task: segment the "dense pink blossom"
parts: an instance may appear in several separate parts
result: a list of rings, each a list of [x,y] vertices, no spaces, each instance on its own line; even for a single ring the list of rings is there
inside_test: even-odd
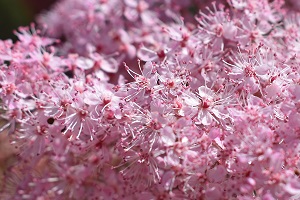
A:
[[[37,19],[37,24],[14,31],[19,40],[14,43],[10,40],[0,41],[0,84],[1,118],[5,123],[0,130],[3,134],[7,129],[12,145],[18,153],[16,162],[6,170],[0,194],[0,199],[206,199],[210,200],[227,199],[300,199],[300,147],[299,143],[300,133],[300,48],[299,37],[300,33],[299,6],[296,1],[269,0],[222,0],[214,1],[190,0],[186,1],[172,0],[157,1],[153,0],[60,0],[51,10],[40,15]]]

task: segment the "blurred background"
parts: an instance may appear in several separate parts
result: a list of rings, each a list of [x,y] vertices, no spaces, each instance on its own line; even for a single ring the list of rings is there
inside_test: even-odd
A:
[[[13,33],[13,30],[18,30],[16,29],[20,26],[26,26],[30,24],[30,23],[34,21],[36,15],[41,12],[48,10],[51,6],[56,0],[0,0],[0,39],[6,39],[10,38],[14,40],[16,40],[16,38]]]
[[[10,38],[16,41],[16,36],[14,36],[13,31],[17,29],[20,26],[26,26],[30,24],[30,23],[34,21],[36,15],[42,12],[49,10],[54,3],[59,0],[0,0],[0,39],[6,39]],[[285,0],[286,6],[294,10],[300,11],[300,0]],[[209,1],[214,1],[212,0],[206,0]],[[268,1],[274,1],[270,0]]]

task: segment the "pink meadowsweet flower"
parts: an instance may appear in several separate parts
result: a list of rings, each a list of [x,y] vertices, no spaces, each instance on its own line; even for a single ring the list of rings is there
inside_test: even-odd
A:
[[[201,15],[198,19],[198,20],[200,24],[200,31],[204,33],[203,34],[199,34],[199,38],[202,43],[204,44],[208,44],[212,46],[213,51],[220,52],[224,50],[224,46],[225,44],[224,40],[230,40],[235,41],[238,29],[237,28],[234,23],[230,20],[230,16],[228,12],[226,12],[220,5],[219,10],[217,7],[215,2],[211,5],[213,5],[213,9],[212,11],[209,7],[207,8],[208,12],[207,14],[201,11],[200,14]]]
[[[1,134],[7,134],[16,153],[16,159],[10,159],[0,178],[0,199],[122,199],[126,200],[143,199],[299,199],[300,149],[300,103],[299,10],[291,8],[293,1],[273,0],[223,0],[213,1],[143,0],[60,0],[48,11],[38,18],[40,31],[33,26],[20,28],[16,33],[18,41],[0,41],[0,102]]]
[[[197,123],[205,125],[209,125],[213,123],[214,122],[219,123],[219,121],[228,117],[230,117],[228,115],[224,113],[224,107],[229,104],[230,100],[230,96],[226,97],[222,97],[220,93],[219,94],[215,92],[206,86],[202,86],[198,88],[198,92],[195,94],[183,94],[183,97],[186,104],[192,112],[193,113],[197,115]]]
[[[11,50],[13,46],[13,44],[11,40],[7,40],[3,41],[1,39],[0,46],[0,59],[2,62],[6,60],[11,60],[12,58],[12,50]]]

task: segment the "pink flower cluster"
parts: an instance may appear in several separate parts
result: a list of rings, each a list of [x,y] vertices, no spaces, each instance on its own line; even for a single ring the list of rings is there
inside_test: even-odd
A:
[[[22,27],[15,33],[19,39],[15,44],[10,40],[0,41],[0,83],[1,119],[6,121],[0,132],[7,130],[11,139],[11,143],[19,153],[17,163],[6,170],[4,187],[0,193],[1,199],[36,199],[40,200],[61,199],[206,199],[210,200],[229,199],[251,200],[300,199],[300,39],[300,17],[298,1],[268,0],[230,0],[213,2],[198,0],[60,0],[51,11],[38,17],[38,26]]]

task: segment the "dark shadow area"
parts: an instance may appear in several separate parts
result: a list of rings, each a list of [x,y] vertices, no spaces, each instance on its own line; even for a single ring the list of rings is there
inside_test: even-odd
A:
[[[35,20],[35,16],[42,11],[45,10],[49,9],[49,7],[57,0],[0,0],[0,39],[4,40],[5,39],[11,39],[16,40],[16,36],[12,32],[17,29],[20,26],[26,26],[28,25]]]

